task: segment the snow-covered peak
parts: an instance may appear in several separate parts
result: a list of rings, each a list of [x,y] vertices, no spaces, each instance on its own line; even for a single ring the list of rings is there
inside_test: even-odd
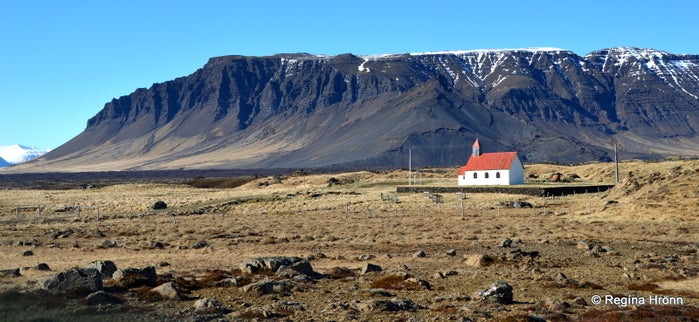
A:
[[[529,48],[513,48],[491,49],[464,50],[445,51],[423,52],[411,53],[409,54],[414,56],[433,55],[440,55],[449,54],[458,55],[479,54],[490,53],[513,52],[528,52],[532,53],[541,52],[567,52],[567,50],[559,48],[549,47],[531,47]]]
[[[0,157],[0,168],[5,167],[10,165],[10,163],[5,160],[4,159]]]
[[[665,51],[649,48],[627,47],[614,47],[591,52],[585,56],[585,59],[594,60],[596,56],[606,60],[610,58],[622,63],[627,61],[632,58],[637,61],[650,61],[656,59],[663,59],[663,58],[675,56],[674,54]]]
[[[657,57],[661,57],[671,55],[670,53],[665,51],[653,49],[633,47],[617,47],[613,48],[607,49],[609,54],[615,55],[623,59],[633,57],[639,60],[649,60]]]
[[[43,150],[33,146],[27,146],[16,144],[15,145],[5,146],[0,146],[0,158],[10,164],[16,164],[28,161],[41,156],[48,152],[47,150]]]
[[[551,47],[531,47],[529,48],[513,48],[491,49],[458,50],[435,51],[427,52],[420,52],[406,53],[411,56],[424,56],[447,55],[455,55],[459,56],[485,54],[503,53],[526,52],[532,53],[543,52],[570,52],[564,49]],[[398,57],[407,54],[375,54],[373,55],[360,55],[359,57],[366,61],[373,60],[378,60]]]

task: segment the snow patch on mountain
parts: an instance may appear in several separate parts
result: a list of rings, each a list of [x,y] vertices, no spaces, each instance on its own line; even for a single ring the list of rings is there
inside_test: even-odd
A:
[[[47,153],[49,150],[43,150],[33,146],[27,146],[16,144],[15,145],[5,146],[0,146],[0,158],[7,163],[11,165],[26,162],[39,157]],[[0,161],[0,166],[2,166],[2,161]]]
[[[532,53],[541,52],[568,52],[568,50],[563,49],[559,48],[549,47],[533,47],[529,48],[514,48],[492,49],[461,50],[444,51],[424,52],[409,53],[413,56],[434,55],[455,55],[459,56],[463,55],[484,54],[500,53],[519,52],[528,52]]]

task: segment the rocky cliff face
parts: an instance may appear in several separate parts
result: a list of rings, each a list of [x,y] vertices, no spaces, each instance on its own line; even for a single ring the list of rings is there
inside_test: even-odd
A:
[[[142,169],[361,166],[406,166],[408,150],[412,147],[414,164],[418,166],[459,165],[467,160],[473,140],[479,136],[485,151],[516,150],[529,162],[579,162],[608,159],[613,142],[619,143],[624,157],[656,158],[671,155],[699,155],[699,145],[696,134],[699,125],[699,56],[674,54],[650,49],[616,48],[597,51],[582,57],[568,51],[552,49],[490,50],[358,57],[350,54],[329,57],[303,54],[288,54],[265,57],[226,56],[213,58],[202,68],[188,76],[158,84],[111,101],[87,123],[85,131],[69,142],[46,155],[36,166],[71,167],[87,170]]]

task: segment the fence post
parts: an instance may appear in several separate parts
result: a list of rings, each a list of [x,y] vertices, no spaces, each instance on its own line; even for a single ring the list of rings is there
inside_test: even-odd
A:
[[[97,208],[97,220],[99,223],[100,219],[100,210],[98,206]]]
[[[16,218],[18,221],[19,217],[19,207],[16,207],[15,210]]]
[[[36,215],[36,219],[40,219],[40,206],[36,206],[37,213]]]
[[[348,202],[345,206],[345,219],[348,219],[349,213],[349,204]]]

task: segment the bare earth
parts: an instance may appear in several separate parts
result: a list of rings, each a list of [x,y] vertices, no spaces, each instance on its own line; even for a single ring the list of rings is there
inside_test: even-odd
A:
[[[0,270],[20,268],[21,277],[0,275],[0,313],[5,321],[50,318],[58,320],[89,320],[99,315],[101,320],[204,320],[275,319],[300,321],[313,320],[555,320],[699,320],[699,216],[699,161],[686,161],[621,163],[621,183],[607,192],[550,197],[503,194],[443,194],[444,202],[436,205],[426,194],[395,194],[396,186],[407,184],[407,171],[264,177],[230,189],[205,189],[173,184],[124,184],[84,190],[0,190]],[[119,268],[156,266],[159,282],[174,281],[185,294],[179,301],[150,296],[146,289],[107,288],[126,302],[87,308],[82,299],[47,299],[35,295],[38,279],[98,260],[112,260]],[[283,280],[277,275],[241,272],[240,265],[253,258],[268,256],[295,256],[309,259],[314,271],[324,275],[310,280],[292,280],[293,289],[262,295],[244,290],[244,286],[264,279]],[[553,172],[563,173],[563,178],[580,177],[570,184],[614,183],[614,164],[593,164],[576,166],[526,165],[527,185],[544,185]],[[479,293],[498,280],[511,284],[514,303],[503,304],[484,299]],[[423,186],[455,186],[455,169],[427,169],[422,172]],[[202,313],[193,309],[194,301],[214,297],[222,307]],[[359,273],[366,262],[381,266],[381,272]],[[512,208],[512,201],[527,201],[534,208]],[[148,209],[158,200],[167,202],[167,210]],[[15,211],[16,207],[42,206],[38,219],[34,209]],[[395,195],[399,202],[382,201],[381,194]],[[49,264],[51,271],[36,270],[38,263]],[[106,240],[116,241],[116,247],[102,247]],[[238,281],[232,284],[220,282],[228,277]],[[602,297],[602,303],[596,306],[593,295]],[[105,279],[105,287],[119,284]],[[34,255],[22,256],[29,249]]]

